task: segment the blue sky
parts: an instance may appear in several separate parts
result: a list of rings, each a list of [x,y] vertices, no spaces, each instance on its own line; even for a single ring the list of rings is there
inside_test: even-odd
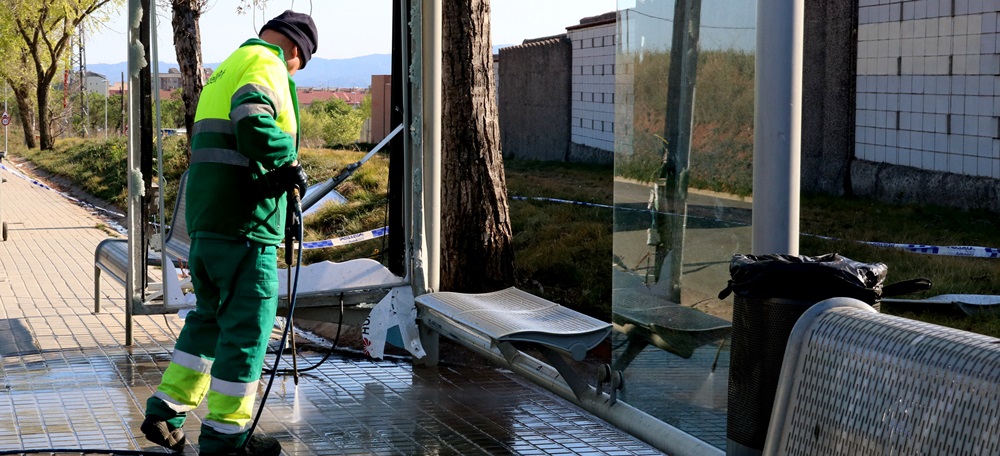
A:
[[[391,0],[312,0],[312,14],[320,31],[320,45],[315,57],[334,59],[389,53],[391,37]],[[565,27],[577,24],[581,18],[616,10],[619,2],[615,0],[495,0],[491,2],[492,16],[491,20],[493,45],[519,44],[523,39],[554,35],[565,31]],[[217,62],[222,60],[244,40],[255,35],[255,31],[268,19],[287,9],[309,13],[310,0],[270,0],[267,10],[254,16],[236,14],[237,0],[209,0],[209,10],[200,18],[204,62]],[[111,20],[97,31],[90,31],[86,45],[88,63],[118,63],[126,60],[126,14],[123,6],[120,11],[111,13]],[[159,60],[175,64],[176,58],[172,42],[169,11],[158,11]],[[633,6],[635,1],[623,0],[622,5]]]

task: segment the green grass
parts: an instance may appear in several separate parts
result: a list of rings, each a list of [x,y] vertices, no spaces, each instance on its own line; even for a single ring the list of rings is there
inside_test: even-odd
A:
[[[124,205],[126,198],[125,188],[126,184],[126,172],[127,146],[124,138],[113,138],[108,141],[85,141],[77,139],[60,140],[55,151],[42,151],[38,149],[12,149],[12,152],[29,160],[42,169],[53,174],[63,176],[71,176],[74,182],[89,194],[120,207]]]
[[[908,299],[921,299],[943,294],[973,294],[1000,295],[1000,259],[945,256],[914,253],[900,249],[873,246],[855,241],[925,244],[942,246],[959,245],[1000,247],[1000,232],[995,228],[1000,222],[1000,215],[981,211],[969,211],[924,205],[891,205],[854,198],[839,198],[816,195],[803,196],[800,223],[801,232],[849,240],[826,240],[804,234],[800,239],[800,254],[815,255],[830,252],[837,252],[851,259],[868,263],[881,262],[888,266],[886,284],[914,278],[931,279],[932,287],[929,291],[902,297]],[[1000,337],[1000,316],[967,317],[929,312],[910,312],[904,306],[894,305],[882,309],[888,313],[993,336]]]
[[[518,287],[605,321],[611,321],[611,275],[613,210],[606,208],[589,207],[541,201],[523,201],[512,197],[545,197],[608,205],[613,204],[612,167],[605,166],[526,161],[505,161],[505,167],[510,203],[515,260],[515,276]]]
[[[696,84],[697,90],[690,140],[690,168],[689,183],[693,187],[746,196],[752,193],[752,167],[754,95],[754,54],[735,50],[707,50],[699,53]],[[635,67],[632,155],[616,158],[616,175],[645,182],[653,182],[664,156],[667,95],[667,77],[670,67],[670,52],[646,52],[640,60],[637,56],[633,63]]]
[[[350,201],[342,205],[327,205],[306,219],[305,241],[313,241],[329,239],[386,226],[386,215],[388,187],[388,160],[384,154],[379,153],[372,157],[367,163],[356,170],[353,175],[336,189]],[[310,182],[320,182],[335,176],[349,165],[358,161],[364,156],[364,152],[322,149],[304,149],[300,154],[300,160],[310,177]],[[384,251],[384,237],[330,249],[308,250],[303,253],[303,262],[307,264],[324,260],[339,261],[362,257],[378,259]]]
[[[27,149],[21,144],[10,144],[12,155],[23,157],[45,172],[65,178],[88,194],[114,205],[123,211],[126,204],[127,188],[126,174],[127,144],[125,137],[112,137],[107,140],[101,139],[85,140],[74,138],[58,141],[54,150]],[[163,152],[166,207],[167,219],[170,218],[177,190],[176,185],[186,166],[184,150],[186,143],[185,138],[171,137],[164,141]],[[156,166],[154,158],[154,170]]]

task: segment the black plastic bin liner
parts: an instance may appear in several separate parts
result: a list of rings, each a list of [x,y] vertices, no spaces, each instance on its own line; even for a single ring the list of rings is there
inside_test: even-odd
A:
[[[728,395],[727,432],[730,454],[756,454],[763,449],[786,346],[792,328],[802,314],[814,304],[831,297],[851,297],[877,307],[888,267],[881,263],[867,264],[854,261],[834,253],[815,257],[783,255],[734,255],[730,264],[731,279],[726,289],[720,293],[720,299],[735,293],[732,330]]]
[[[863,263],[852,260],[834,253],[814,257],[785,255],[749,255],[735,254],[730,263],[731,278],[726,289],[719,294],[721,300],[734,291],[738,296],[753,298],[782,298],[817,302],[833,297],[848,297],[860,300],[872,305],[877,304],[881,296],[883,283],[886,277],[888,267],[882,263]]]

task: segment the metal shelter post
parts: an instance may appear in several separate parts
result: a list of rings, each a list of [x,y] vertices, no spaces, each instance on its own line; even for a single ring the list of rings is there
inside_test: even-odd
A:
[[[440,262],[441,133],[442,86],[442,0],[422,0],[421,29],[423,45],[421,51],[422,74],[421,85],[423,90],[422,105],[422,145],[424,169],[423,183],[424,193],[424,218],[427,264],[427,287],[431,290],[439,290]]]
[[[143,305],[146,282],[146,238],[144,231],[147,225],[146,212],[146,202],[149,198],[149,171],[152,163],[151,148],[151,112],[143,109],[144,99],[150,96],[147,55],[146,48],[149,42],[149,0],[128,0],[128,76],[129,80],[128,106],[127,207],[128,252],[129,266],[126,276],[126,296],[125,345],[132,345],[132,317],[135,310]]]
[[[657,232],[659,241],[655,255],[654,275],[657,289],[672,302],[681,302],[681,274],[687,215],[687,200],[689,177],[691,136],[693,122],[700,28],[701,0],[681,0],[675,6],[668,78],[664,154],[655,191],[656,211],[654,228]]]
[[[755,95],[753,181],[752,250],[754,254],[798,254],[801,127],[802,63],[804,15],[804,0],[775,0],[757,3],[757,29]]]

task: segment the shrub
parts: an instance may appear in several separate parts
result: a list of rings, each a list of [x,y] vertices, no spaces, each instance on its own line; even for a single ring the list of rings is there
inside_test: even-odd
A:
[[[300,134],[304,143],[311,146],[322,145],[329,147],[347,146],[355,144],[360,139],[361,129],[364,122],[370,115],[370,101],[366,108],[364,104],[361,108],[355,109],[342,100],[334,98],[326,101],[316,101],[300,112]]]

